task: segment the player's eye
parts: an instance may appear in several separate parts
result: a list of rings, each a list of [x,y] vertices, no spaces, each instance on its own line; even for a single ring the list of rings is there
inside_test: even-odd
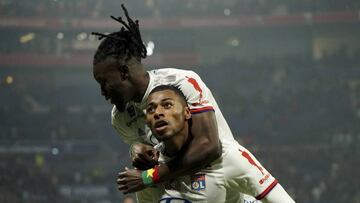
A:
[[[146,113],[154,113],[155,109],[153,106],[149,106],[148,108],[147,106]]]
[[[167,109],[171,108],[173,105],[171,102],[165,102],[163,105],[164,108]]]

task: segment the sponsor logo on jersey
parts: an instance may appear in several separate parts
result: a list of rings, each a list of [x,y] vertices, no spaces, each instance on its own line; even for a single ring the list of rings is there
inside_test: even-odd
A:
[[[182,198],[172,197],[166,197],[168,198],[164,198],[160,199],[158,203],[193,203],[190,201]]]
[[[191,176],[191,186],[192,190],[201,191],[199,190],[204,190],[206,189],[206,185],[205,176],[204,174],[199,174]]]
[[[244,194],[243,199],[244,200],[240,203],[261,203],[259,200],[255,199],[255,197],[248,195]]]
[[[129,115],[131,118],[135,116],[136,116],[136,114],[135,107],[132,105],[130,105],[126,110]]]
[[[244,200],[244,203],[260,203],[260,201],[256,200]]]
[[[137,121],[138,120],[136,119],[143,118],[143,115],[138,115],[138,116],[133,118],[128,122],[126,124],[129,128],[131,125]]]

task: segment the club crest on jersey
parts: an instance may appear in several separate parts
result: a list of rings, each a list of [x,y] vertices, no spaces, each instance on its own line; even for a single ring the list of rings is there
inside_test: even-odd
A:
[[[203,190],[207,189],[206,188],[206,185],[205,174],[195,174],[197,175],[192,175],[191,178],[191,189],[194,190],[198,191]]]

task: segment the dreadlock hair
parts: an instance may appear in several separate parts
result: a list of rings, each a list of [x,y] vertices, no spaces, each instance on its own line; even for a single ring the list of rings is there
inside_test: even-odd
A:
[[[139,24],[137,19],[135,22],[129,17],[128,12],[123,4],[120,4],[125,14],[128,24],[120,17],[117,18],[113,16],[109,16],[118,22],[122,25],[120,31],[114,32],[108,35],[96,32],[92,32],[92,34],[98,36],[100,40],[104,39],[100,44],[94,56],[93,63],[94,65],[100,62],[105,60],[107,57],[111,56],[117,59],[122,58],[126,61],[130,59],[131,57],[135,57],[140,63],[142,58],[146,58],[147,54],[146,48],[142,41],[141,36],[139,29]]]
[[[179,87],[172,85],[160,85],[156,87],[148,94],[150,95],[156,92],[167,90],[171,90],[172,91],[181,97],[181,98],[185,103],[187,106],[187,99],[183,92],[181,91]]]

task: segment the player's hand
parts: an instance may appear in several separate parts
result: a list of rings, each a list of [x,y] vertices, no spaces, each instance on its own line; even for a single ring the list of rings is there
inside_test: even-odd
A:
[[[122,191],[125,195],[126,194],[139,191],[145,189],[146,187],[143,182],[141,172],[142,174],[142,171],[135,169],[128,169],[126,166],[125,171],[118,173],[118,177],[117,182],[118,186],[118,190]]]
[[[132,160],[132,165],[136,168],[142,170],[146,170],[154,167],[154,166],[160,164],[158,163],[159,151],[158,151],[152,147],[152,146],[141,143],[137,143],[133,145],[131,150]]]

